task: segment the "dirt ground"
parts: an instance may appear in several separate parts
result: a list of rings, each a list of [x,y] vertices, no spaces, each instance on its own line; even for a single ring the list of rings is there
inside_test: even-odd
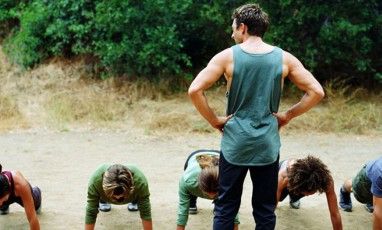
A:
[[[163,230],[175,229],[177,216],[178,190],[178,180],[182,173],[184,162],[191,152],[198,149],[219,149],[220,137],[218,133],[190,135],[145,135],[141,130],[131,130],[127,132],[97,131],[86,130],[58,133],[43,130],[16,131],[0,134],[1,163],[4,170],[20,170],[33,186],[39,186],[42,191],[42,213],[38,215],[41,229],[83,229],[86,200],[86,187],[89,177],[98,165],[105,162],[114,163],[134,163],[139,166],[148,179],[151,193],[152,213],[154,229]],[[292,157],[304,157],[309,153],[322,159],[333,173],[337,193],[343,181],[349,177],[354,176],[365,162],[372,160],[382,155],[382,135],[366,136],[307,133],[295,134],[282,133],[281,159]],[[302,199],[300,210],[291,209],[286,199],[276,210],[278,230],[295,229],[332,229],[325,194],[316,194]],[[139,214],[128,212],[126,206],[113,205],[111,212],[98,214],[96,229],[142,229]],[[362,205],[353,198],[353,213],[341,212],[344,229],[372,229],[372,214],[365,211]],[[199,214],[190,216],[187,229],[202,230],[212,229],[213,206],[209,200],[198,199]],[[0,217],[0,229],[30,229],[23,209],[15,203],[10,208],[10,214]],[[240,212],[241,230],[254,229],[255,224],[251,214],[251,182],[248,175],[245,185]]]

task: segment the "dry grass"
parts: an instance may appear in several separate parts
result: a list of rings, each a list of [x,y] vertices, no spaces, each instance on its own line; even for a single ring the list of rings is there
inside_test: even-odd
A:
[[[167,89],[169,82],[164,82],[158,85],[154,85],[147,81],[131,81],[115,78],[104,81],[95,80],[89,78],[91,71],[80,61],[73,62],[53,61],[38,68],[24,72],[8,62],[4,54],[0,52],[0,131],[40,128],[62,131],[68,131],[82,129],[98,129],[127,130],[131,128],[139,129],[148,135],[165,132],[175,134],[201,132],[215,132],[201,117],[188,99],[186,92],[171,94]],[[291,131],[311,131],[365,134],[382,132],[382,104],[381,95],[367,95],[366,91],[362,90],[351,91],[350,87],[334,82],[325,86],[326,94],[325,100],[306,114],[291,122],[284,130]],[[223,86],[216,89],[208,91],[208,98],[213,110],[222,115],[225,113],[225,90]],[[299,96],[288,93],[287,97],[282,99],[280,111],[286,109],[299,100]]]
[[[324,85],[326,95],[324,100],[317,106],[307,113],[298,118],[289,125],[288,129],[307,130],[317,130],[321,132],[352,133],[357,134],[373,134],[382,132],[382,93],[376,94],[371,93],[359,88],[355,89],[343,82],[334,80]],[[289,97],[284,104],[282,102],[281,110],[286,109],[286,107],[297,101],[297,98],[292,101]]]

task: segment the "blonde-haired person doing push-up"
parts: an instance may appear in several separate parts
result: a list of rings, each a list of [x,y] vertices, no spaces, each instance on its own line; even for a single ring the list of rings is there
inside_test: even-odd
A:
[[[219,166],[218,168],[220,152],[216,150],[197,150],[190,154],[184,166],[184,172],[181,177],[179,183],[179,202],[178,209],[177,230],[182,230],[186,228],[188,218],[188,214],[197,214],[197,197],[216,201],[219,190]],[[239,225],[238,215],[236,215],[234,229],[238,230],[238,223]]]
[[[142,225],[144,230],[153,230],[151,212],[150,194],[147,180],[143,173],[139,169],[139,168],[132,164],[123,165],[119,164],[109,165],[111,164],[103,164],[98,167],[90,178],[88,188],[85,222],[85,229],[90,230],[94,229],[99,208],[100,202],[121,205],[136,201],[139,209]]]

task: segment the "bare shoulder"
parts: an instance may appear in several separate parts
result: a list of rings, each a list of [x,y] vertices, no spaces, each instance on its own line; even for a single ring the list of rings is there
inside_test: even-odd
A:
[[[189,91],[190,96],[194,95],[195,96],[200,90],[204,90],[210,87],[224,74],[226,75],[232,67],[232,56],[232,52],[231,48],[227,48],[217,54],[211,59],[206,67],[201,71],[199,73],[193,81],[190,86]]]
[[[279,176],[283,177],[287,177],[287,171],[288,161],[290,160],[286,159],[288,160],[284,160],[281,164],[279,168]]]
[[[308,84],[312,83],[316,84],[317,83],[313,76],[303,65],[300,60],[290,53],[286,51],[283,51],[283,70],[282,74],[283,78],[288,77],[292,82],[298,86],[298,87],[303,88]]]
[[[289,65],[294,63],[295,64],[296,62],[301,64],[301,62],[292,54],[287,51],[283,50],[282,54],[283,58],[283,64],[285,64]]]
[[[14,184],[17,191],[19,187],[20,188],[24,188],[25,186],[29,186],[28,183],[21,172],[19,171],[12,171],[12,173]]]
[[[283,58],[283,77],[285,77],[289,75],[290,73],[299,69],[301,70],[305,68],[303,66],[302,64],[295,56],[288,52],[283,50],[282,56]]]
[[[224,63],[228,63],[233,61],[233,52],[231,47],[220,52],[214,56],[211,60],[211,62],[217,62]]]
[[[219,77],[223,74],[227,77],[229,78],[232,74],[233,66],[233,53],[232,48],[228,48],[224,50],[215,55],[208,64],[206,70],[214,71],[212,72],[217,74],[215,77]]]

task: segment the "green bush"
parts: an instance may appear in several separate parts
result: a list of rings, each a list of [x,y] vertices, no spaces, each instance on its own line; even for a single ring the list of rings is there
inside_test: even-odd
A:
[[[264,5],[270,14],[271,22],[270,40],[275,44],[292,53],[300,59],[306,67],[310,70],[322,81],[327,81],[334,77],[339,77],[343,79],[348,79],[353,85],[366,86],[372,89],[378,81],[382,81],[381,75],[382,71],[382,60],[379,56],[382,49],[382,2],[375,0],[343,1],[319,1],[281,0],[279,1],[264,1]]]
[[[37,0],[18,10],[20,25],[17,31],[9,36],[4,44],[5,50],[15,62],[25,67],[31,67],[42,59],[57,56],[70,57],[74,55],[87,55],[95,57],[101,61],[96,65],[108,75],[121,74],[155,77],[166,75],[176,75],[181,73],[182,68],[191,65],[188,55],[182,52],[183,43],[178,34],[178,28],[175,18],[187,13],[181,10],[193,3],[189,1],[179,1],[175,3],[169,0],[159,1],[148,0],[142,1],[93,1],[81,0],[77,1],[63,0],[59,1]]]
[[[178,1],[178,3],[168,0],[158,1],[147,0],[143,1],[103,1],[98,3],[95,8],[94,27],[97,32],[91,37],[94,44],[94,54],[100,58],[102,64],[110,71],[120,74],[125,73],[132,75],[154,76],[175,75],[181,72],[182,67],[190,65],[189,58],[186,54],[182,52],[183,44],[181,39],[178,34],[178,26],[175,22],[177,17],[185,13],[181,10],[192,2],[188,1]]]
[[[116,76],[137,76],[156,80],[171,76],[188,78],[206,65],[214,54],[234,44],[231,38],[231,12],[237,7],[247,2],[240,0],[127,0],[123,1],[115,0],[54,0],[0,0],[0,37],[7,36],[4,42],[4,48],[13,61],[25,67],[31,67],[47,58],[58,56],[69,58],[76,56],[90,57],[91,63],[101,73],[101,77]],[[269,13],[271,22],[269,30],[264,39],[268,42],[294,54],[320,81],[325,82],[334,77],[344,79],[352,84],[373,89],[378,82],[382,82],[382,60],[379,55],[382,48],[382,2],[377,0],[339,1],[330,0],[325,1],[279,0],[263,1],[258,1],[265,11]]]
[[[19,23],[17,15],[16,15],[18,11],[18,5],[23,1],[11,0],[0,0],[0,38],[4,37],[10,33],[12,28],[16,26]]]
[[[227,1],[225,0],[217,0],[213,1],[203,0],[193,1],[192,5],[184,9],[187,13],[182,17],[178,17],[175,22],[179,25],[181,25],[179,32],[181,37],[184,41],[184,51],[190,58],[195,72],[197,72],[206,65],[213,55],[234,44],[233,40],[231,38],[232,29],[231,28],[232,23],[231,16],[233,9],[245,2],[246,1],[234,0]]]
[[[18,12],[20,20],[20,30],[6,38],[4,42],[4,50],[14,62],[26,68],[33,66],[38,63],[39,63],[41,59],[45,57],[45,53],[46,47],[44,43],[44,39],[41,38],[41,34],[43,34],[47,24],[47,15],[46,8],[41,7],[40,3],[36,2],[27,6],[22,3],[19,5],[20,7]]]

